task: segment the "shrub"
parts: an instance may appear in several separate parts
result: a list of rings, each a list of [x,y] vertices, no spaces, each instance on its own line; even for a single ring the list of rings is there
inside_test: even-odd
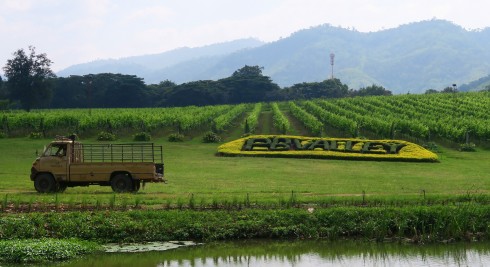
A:
[[[43,134],[40,132],[32,132],[29,134],[29,138],[32,139],[39,139],[43,138]]]
[[[216,133],[215,133],[211,131],[207,132],[206,132],[203,137],[203,142],[206,143],[217,143],[221,141],[220,135],[219,137]]]
[[[439,149],[439,148],[435,142],[429,142],[425,144],[424,143],[423,147],[431,151],[436,152],[440,152]]]
[[[103,131],[102,131],[98,133],[97,138],[98,141],[112,141],[116,140],[116,135],[109,132]]]
[[[137,134],[133,135],[133,140],[136,141],[150,141],[151,139],[151,135],[149,133],[143,132],[139,132],[141,133],[135,133]]]
[[[0,132],[0,138],[6,138],[9,136],[4,132]]]
[[[466,143],[464,144],[460,144],[460,149],[458,149],[462,152],[475,152],[476,150],[476,145],[473,143]]]
[[[170,142],[183,142],[184,140],[184,135],[178,133],[174,133],[169,135],[168,140]]]

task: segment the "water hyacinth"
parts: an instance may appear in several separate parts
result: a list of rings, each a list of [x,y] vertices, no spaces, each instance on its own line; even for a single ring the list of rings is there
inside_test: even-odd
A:
[[[77,240],[78,239],[59,239],[44,238],[40,239],[10,240],[0,240],[0,262],[17,263],[41,263],[57,261],[62,261],[71,259],[101,250],[101,247],[97,244],[93,242]]]

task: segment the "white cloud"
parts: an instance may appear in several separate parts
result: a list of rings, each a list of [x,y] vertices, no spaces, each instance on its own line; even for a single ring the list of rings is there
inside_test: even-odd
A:
[[[3,9],[10,9],[10,11],[28,11],[32,6],[32,1],[30,0],[3,0],[0,6]]]

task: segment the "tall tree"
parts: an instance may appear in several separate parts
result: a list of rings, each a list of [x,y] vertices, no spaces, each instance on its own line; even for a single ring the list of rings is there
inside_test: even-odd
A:
[[[0,75],[0,99],[5,98],[6,98],[6,92],[4,90],[4,83],[2,78]]]
[[[7,93],[4,87],[4,83],[2,78],[0,75],[0,110],[6,110],[8,107],[9,101],[7,98]]]
[[[281,91],[280,93],[283,100],[302,99],[325,98],[335,98],[346,97],[349,92],[348,86],[344,84],[343,85],[339,79],[330,79],[320,82],[307,82],[296,84]]]
[[[263,67],[255,66],[248,66],[246,65],[233,73],[231,77],[217,80],[221,87],[225,88],[226,92],[225,93],[229,103],[241,103],[267,101],[269,100],[281,89],[278,85],[272,82],[271,78],[262,74]]]
[[[453,87],[449,86],[444,88],[441,92],[444,93],[457,93],[458,91],[455,85],[451,86]]]
[[[365,87],[360,88],[358,91],[355,91],[351,94],[354,96],[380,96],[384,95],[387,96],[392,95],[392,92],[384,88],[383,86],[378,86],[380,85],[373,84],[373,85]]]
[[[21,104],[23,108],[29,111],[33,108],[46,106],[49,104],[52,92],[50,79],[56,77],[50,67],[53,62],[49,59],[45,53],[40,54],[36,54],[35,47],[29,45],[29,53],[25,53],[24,49],[20,49],[13,53],[14,58],[8,60],[6,64],[3,68],[7,81],[7,86],[11,100],[18,100]]]
[[[71,108],[75,107],[92,108],[104,108],[137,107],[150,106],[149,96],[147,94],[147,88],[142,79],[136,76],[132,75],[105,73],[99,74],[89,74],[82,76],[77,76],[73,75],[69,77],[55,79],[54,94],[51,107],[56,108]]]

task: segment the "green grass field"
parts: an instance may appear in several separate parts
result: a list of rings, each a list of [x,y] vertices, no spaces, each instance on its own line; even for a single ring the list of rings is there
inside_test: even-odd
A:
[[[378,199],[386,202],[407,200],[416,201],[426,198],[452,199],[464,196],[487,196],[490,190],[490,151],[481,149],[476,152],[461,152],[451,149],[442,148],[439,154],[440,163],[415,163],[303,159],[230,157],[218,157],[214,155],[219,144],[203,144],[199,138],[180,143],[170,143],[162,137],[154,140],[155,143],[162,144],[164,148],[165,174],[168,184],[149,184],[137,194],[116,195],[119,205],[133,205],[137,203],[149,207],[170,206],[207,205],[219,203],[243,202],[247,199],[253,203],[280,203],[294,197],[295,201],[303,203],[320,203],[332,201],[353,201]],[[43,195],[36,193],[29,177],[32,162],[35,158],[36,150],[40,152],[51,140],[34,140],[26,138],[0,138],[0,200],[4,203],[62,203],[72,205],[93,205],[97,202],[106,205],[115,199],[110,187],[97,186],[68,188],[64,193],[56,195]],[[84,142],[96,142],[92,140],[80,140]]]

